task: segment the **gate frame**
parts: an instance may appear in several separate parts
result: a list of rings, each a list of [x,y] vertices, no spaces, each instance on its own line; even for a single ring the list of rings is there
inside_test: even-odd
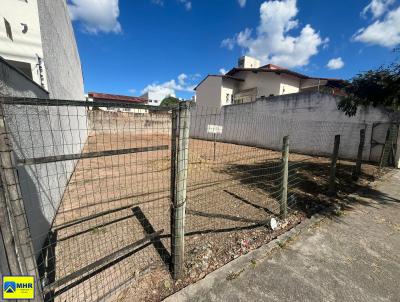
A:
[[[33,249],[30,231],[23,200],[17,170],[15,164],[15,159],[12,152],[11,142],[8,136],[8,130],[4,114],[3,97],[0,100],[0,187],[1,185],[0,199],[1,231],[4,237],[4,245],[10,271],[11,275],[30,275],[34,277],[35,283],[35,295],[33,301],[43,302],[42,289]]]
[[[17,168],[17,165],[26,164],[37,164],[43,162],[48,162],[77,159],[84,156],[81,154],[74,154],[72,156],[53,156],[42,158],[35,158],[24,160],[19,160],[15,157],[11,141],[9,137],[10,132],[5,118],[4,105],[43,106],[53,107],[72,106],[90,108],[108,107],[146,109],[150,112],[165,112],[177,110],[176,108],[168,107],[157,107],[145,105],[141,105],[123,102],[118,103],[98,102],[52,99],[10,97],[0,96],[0,230],[4,247],[4,252],[7,257],[5,265],[10,275],[29,275],[34,277],[35,283],[35,298],[31,301],[41,302],[45,301],[47,293],[52,289],[53,284],[47,285],[43,284],[41,277],[39,273],[39,268],[33,247],[29,224],[21,190]],[[121,154],[151,151],[152,148],[134,148],[132,149],[120,150],[108,152],[92,152],[90,155],[95,157],[100,156]],[[132,246],[139,245],[146,241],[150,242],[156,237],[160,236],[164,230],[161,230],[132,244]],[[121,253],[131,246],[128,246],[100,260],[105,263],[109,258]],[[164,150],[166,146],[162,146],[160,149]],[[87,267],[83,268],[86,272]]]
[[[395,137],[395,141],[393,142],[394,150],[394,154],[395,158],[397,156],[395,155],[400,153],[400,122],[396,121],[388,121],[386,122],[375,122],[372,124],[371,131],[370,144],[369,159],[371,162],[371,154],[374,147],[378,146],[382,146],[382,152],[387,141],[386,140],[383,136],[384,142],[382,143],[379,142],[374,139],[374,129],[379,126],[383,124],[387,124],[388,125],[388,129],[393,125],[397,126],[397,136]],[[400,166],[396,166],[400,163],[395,163],[396,168],[400,168]],[[384,132],[387,133],[387,131]],[[378,163],[379,165],[379,160]]]

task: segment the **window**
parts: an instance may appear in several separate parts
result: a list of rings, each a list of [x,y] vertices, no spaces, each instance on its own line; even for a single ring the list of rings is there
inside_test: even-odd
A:
[[[230,102],[230,98],[231,100],[230,95],[228,92],[226,95],[226,103],[229,104]]]
[[[10,23],[4,18],[3,17],[4,21],[6,30],[7,36],[9,39],[13,41],[13,39],[11,27]]]

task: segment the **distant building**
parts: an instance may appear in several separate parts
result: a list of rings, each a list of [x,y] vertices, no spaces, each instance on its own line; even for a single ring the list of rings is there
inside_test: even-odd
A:
[[[147,99],[148,101],[148,105],[151,106],[160,106],[162,101],[166,98],[169,97],[174,97],[176,96],[168,92],[162,91],[149,91],[144,94],[140,97]]]
[[[223,75],[209,75],[204,79],[200,83],[195,89],[196,93],[196,103],[201,106],[218,108],[225,105],[245,103],[252,102],[260,98],[288,94],[297,93],[305,91],[323,91],[335,94],[341,94],[341,88],[344,80],[313,77],[307,76],[276,65],[270,64],[261,67],[260,61],[250,57],[246,56],[239,59],[238,66]]]
[[[148,113],[148,109],[138,108],[124,108],[117,105],[122,103],[130,104],[147,105],[147,100],[141,97],[137,97],[118,95],[101,93],[93,92],[89,92],[87,99],[90,102],[97,102],[104,103],[115,104],[115,107],[112,106],[108,107],[99,107],[100,110],[116,112],[127,112],[132,113],[143,114]]]

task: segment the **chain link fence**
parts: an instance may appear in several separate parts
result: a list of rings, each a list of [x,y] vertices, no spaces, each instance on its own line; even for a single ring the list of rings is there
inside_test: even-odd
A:
[[[72,301],[125,300],[157,300],[203,277],[209,272],[274,238],[325,206],[326,192],[335,193],[339,186],[363,174],[357,166],[364,159],[365,124],[289,120],[263,113],[212,110],[207,108],[190,107],[188,103],[181,103],[177,108],[149,107],[125,103],[93,103],[72,101],[2,98],[1,103],[1,178],[3,190],[1,197],[1,214],[8,217],[1,225],[3,234],[15,239],[13,260],[11,250],[7,251],[14,274],[36,275],[38,300]],[[334,146],[336,135],[340,135],[341,145]]]

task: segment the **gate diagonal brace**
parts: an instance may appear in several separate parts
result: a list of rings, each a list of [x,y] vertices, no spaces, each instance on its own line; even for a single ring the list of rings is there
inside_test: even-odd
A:
[[[131,252],[149,242],[151,242],[161,235],[165,230],[160,230],[146,236],[142,239],[135,242],[125,247],[102,258],[72,273],[64,277],[57,280],[51,284],[47,286],[45,286],[43,292],[47,294],[55,290],[59,287],[67,284],[73,280],[80,277],[84,279],[87,274],[91,274],[90,272],[94,270],[99,271],[107,267],[111,263],[118,260],[130,255]],[[76,286],[80,283],[78,279],[78,282],[74,282]]]
[[[75,160],[93,158],[108,156],[123,155],[128,154],[148,152],[164,150],[168,150],[170,146],[166,145],[162,145],[160,146],[152,146],[146,147],[134,148],[115,150],[110,150],[95,152],[91,152],[74,154],[60,155],[54,156],[42,157],[23,159],[17,159],[16,161],[18,166],[25,165],[31,165],[51,163],[55,162],[71,160]]]

